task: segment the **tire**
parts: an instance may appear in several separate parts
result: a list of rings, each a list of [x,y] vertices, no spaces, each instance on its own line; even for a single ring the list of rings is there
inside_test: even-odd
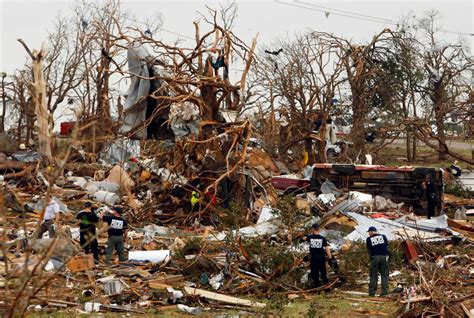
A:
[[[333,167],[334,171],[340,173],[340,174],[351,175],[355,173],[355,169],[354,165],[347,165],[341,164],[339,165],[333,165]]]

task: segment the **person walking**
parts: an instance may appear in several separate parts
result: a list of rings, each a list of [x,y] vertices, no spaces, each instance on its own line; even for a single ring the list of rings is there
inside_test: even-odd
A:
[[[377,229],[371,225],[368,230],[369,237],[366,239],[366,243],[369,253],[370,259],[369,276],[370,274],[369,287],[369,296],[374,297],[377,289],[378,275],[380,272],[382,285],[381,292],[381,297],[384,297],[388,295],[388,281],[389,273],[388,260],[389,256],[388,245],[388,241],[385,235],[377,233]]]
[[[423,183],[422,186],[426,195],[427,201],[427,215],[428,219],[431,219],[435,214],[436,200],[437,202],[436,191],[436,187],[431,175],[432,174],[427,174]]]
[[[96,235],[96,225],[99,220],[96,214],[92,209],[92,202],[85,202],[84,209],[77,214],[76,218],[80,223],[80,243],[84,250],[86,254],[92,253],[96,262],[100,261],[99,260],[99,256],[98,243]]]
[[[42,238],[43,235],[47,230],[50,238],[54,238],[57,236],[56,229],[59,228],[60,206],[55,200],[51,198],[47,206],[46,206],[44,215],[43,222],[40,227],[38,238]]]
[[[330,250],[329,245],[326,238],[320,234],[320,225],[316,223],[312,225],[312,233],[303,238],[303,241],[307,241],[309,243],[310,251],[310,261],[311,275],[313,279],[313,287],[317,288],[321,286],[321,283],[320,276],[324,285],[329,283],[327,275],[326,266],[326,254],[330,260],[332,258]]]
[[[125,249],[124,245],[127,241],[128,227],[127,221],[122,217],[122,208],[118,207],[114,207],[112,211],[112,215],[105,215],[101,219],[109,225],[108,232],[108,239],[106,249],[106,264],[110,265],[113,251],[116,250],[119,257],[119,261],[126,261],[125,253],[124,249]]]

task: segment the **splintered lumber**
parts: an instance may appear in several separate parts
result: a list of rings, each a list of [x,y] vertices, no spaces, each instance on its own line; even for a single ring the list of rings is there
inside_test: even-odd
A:
[[[447,223],[448,221],[448,226],[449,226],[457,230],[461,230],[470,232],[474,234],[474,227],[467,223],[456,221],[453,220],[448,218]]]
[[[467,316],[467,317],[472,318],[474,317],[474,309],[469,309],[467,305],[464,303],[460,303],[461,307]]]
[[[360,302],[375,303],[382,303],[391,301],[390,299],[384,298],[374,298],[376,297],[370,298],[356,298],[348,297],[344,299]]]
[[[374,316],[389,316],[390,314],[380,311],[375,310],[363,309],[357,309],[352,311],[365,315]]]
[[[353,295],[356,295],[367,296],[367,292],[353,291],[341,291],[341,293]]]
[[[31,164],[20,162],[14,161],[10,161],[5,163],[0,163],[0,170],[22,170],[30,166],[31,166]]]
[[[402,304],[413,303],[426,301],[431,300],[431,297],[429,296],[419,296],[421,297],[416,297],[412,298],[409,300],[403,300],[399,302]]]
[[[187,294],[190,295],[200,296],[207,299],[218,301],[231,304],[252,307],[264,308],[267,304],[252,301],[234,297],[216,293],[200,289],[189,287],[185,287],[184,289]]]
[[[149,286],[153,288],[153,285],[164,285],[162,284],[171,285],[177,283],[183,280],[185,276],[181,275],[167,275],[163,277],[158,277],[148,281]]]
[[[17,178],[21,178],[27,176],[29,176],[35,168],[35,166],[32,165],[28,166],[22,170],[23,171],[10,173],[4,175],[4,180],[14,179]]]

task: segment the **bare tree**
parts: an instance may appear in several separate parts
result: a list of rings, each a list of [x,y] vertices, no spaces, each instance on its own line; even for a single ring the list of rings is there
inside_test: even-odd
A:
[[[297,36],[295,41],[291,42],[284,39],[275,42],[272,49],[268,47],[259,54],[260,58],[256,73],[256,77],[261,87],[261,94],[265,96],[266,102],[270,110],[270,117],[277,111],[288,124],[289,140],[281,140],[287,145],[280,145],[280,149],[284,152],[288,147],[299,141],[305,140],[305,148],[309,155],[310,162],[316,162],[315,155],[313,151],[313,144],[317,144],[318,152],[317,161],[326,162],[325,140],[326,122],[334,105],[334,99],[343,80],[341,75],[343,71],[343,65],[338,57],[342,54],[338,40],[330,34],[319,32],[312,32]],[[322,124],[319,130],[320,136],[312,139],[311,134],[315,128],[315,115],[317,111],[320,115]]]
[[[419,42],[416,38],[416,34],[412,33],[411,22],[407,17],[400,22],[400,26],[393,38],[393,42],[391,48],[393,50],[398,66],[398,74],[394,88],[396,89],[401,109],[402,118],[398,118],[398,122],[404,122],[406,118],[411,118],[417,120],[422,101],[421,94],[421,86],[425,80],[425,76],[422,65],[421,56],[419,53]],[[408,161],[414,162],[416,158],[417,148],[417,139],[414,133],[412,125],[404,125],[405,130],[406,148],[406,156]]]
[[[363,153],[365,149],[367,128],[366,130],[366,124],[369,113],[372,111],[379,101],[380,94],[387,88],[384,82],[386,72],[381,62],[388,51],[387,47],[392,35],[390,29],[385,29],[375,35],[369,43],[364,45],[357,45],[345,40],[341,40],[340,44],[344,51],[340,57],[343,62],[351,95],[352,125],[351,138],[354,144],[354,150],[358,153]]]
[[[423,131],[431,131],[430,135],[435,136],[438,143],[438,159],[443,160],[447,159],[448,151],[446,144],[447,139],[446,135],[445,124],[447,118],[459,109],[459,102],[469,98],[470,88],[470,78],[472,69],[474,66],[474,59],[468,54],[468,49],[464,43],[460,42],[455,44],[445,43],[438,39],[436,21],[439,14],[435,11],[429,11],[426,16],[419,20],[419,26],[423,32],[426,43],[423,48],[423,59],[424,67],[428,81],[423,87],[425,100],[425,109],[429,118],[434,117],[434,125],[436,128],[434,131],[425,129]],[[431,137],[424,134],[422,140],[426,141]]]

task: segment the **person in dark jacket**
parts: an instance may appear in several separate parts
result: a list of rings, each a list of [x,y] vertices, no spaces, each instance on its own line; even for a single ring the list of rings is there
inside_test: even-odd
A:
[[[108,233],[109,237],[108,238],[106,249],[106,264],[111,264],[112,254],[115,249],[119,257],[119,261],[126,261],[125,252],[125,245],[127,241],[128,227],[127,221],[121,216],[122,212],[122,208],[118,207],[113,207],[113,215],[107,215],[102,217],[102,220],[109,224]]]
[[[388,259],[389,255],[388,246],[388,241],[385,235],[377,233],[377,229],[371,225],[368,230],[369,237],[366,240],[366,244],[369,252],[370,260],[370,264],[369,273],[370,277],[369,284],[369,296],[374,297],[377,289],[378,275],[380,272],[382,285],[381,296],[383,297],[388,295],[388,280],[389,274]]]
[[[431,219],[435,214],[435,209],[437,200],[436,195],[436,187],[431,175],[432,174],[427,174],[424,181],[422,185],[423,189],[424,189],[427,200],[427,215],[428,219]]]
[[[307,241],[310,246],[310,259],[311,275],[313,279],[313,283],[315,288],[320,287],[321,285],[320,276],[324,285],[329,283],[327,275],[326,266],[326,254],[330,260],[332,258],[329,245],[326,238],[320,234],[320,229],[319,224],[316,223],[312,225],[312,233],[303,238],[303,241]]]
[[[80,221],[80,243],[83,248],[85,253],[88,254],[92,251],[95,261],[98,262],[99,258],[98,244],[96,236],[96,225],[99,220],[96,214],[92,209],[92,205],[90,202],[86,202],[83,210],[76,215],[76,219]]]

